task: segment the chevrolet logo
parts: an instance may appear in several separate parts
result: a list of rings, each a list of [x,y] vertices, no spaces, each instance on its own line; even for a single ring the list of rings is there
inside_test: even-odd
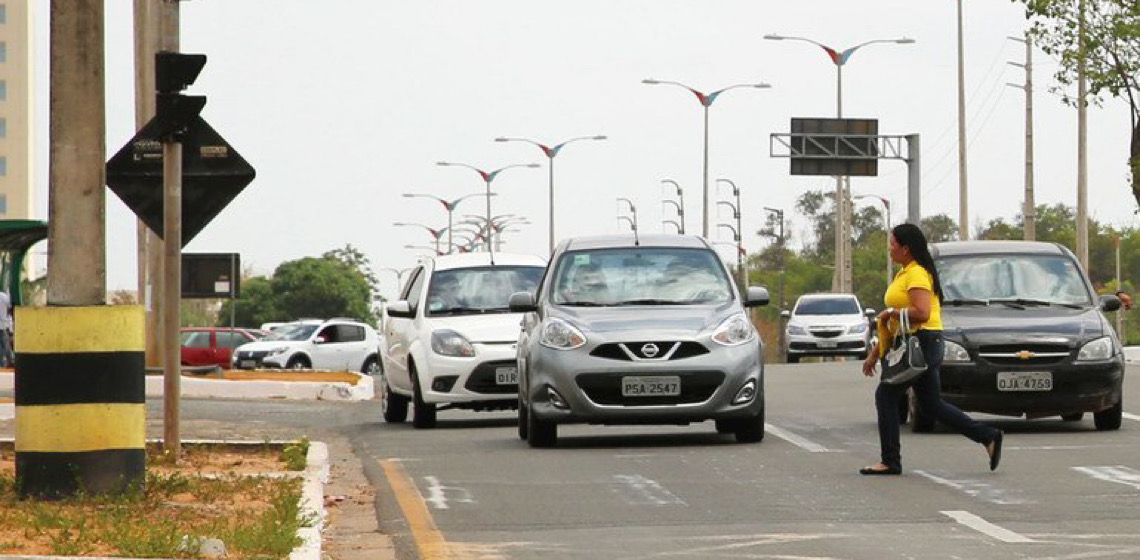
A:
[[[1033,351],[1024,350],[1017,353],[1017,357],[1022,360],[1028,360],[1033,359],[1036,355]]]

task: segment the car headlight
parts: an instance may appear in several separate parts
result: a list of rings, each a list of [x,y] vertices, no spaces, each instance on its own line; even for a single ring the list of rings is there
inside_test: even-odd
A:
[[[457,357],[473,357],[475,353],[474,349],[470,342],[464,337],[455,331],[447,329],[441,329],[433,332],[431,338],[431,345],[433,352],[439,355]]]
[[[272,349],[268,351],[267,356],[275,355],[283,353],[289,350],[291,348],[286,346],[278,347]]]
[[[1077,361],[1097,361],[1106,360],[1115,355],[1115,348],[1110,337],[1105,336],[1092,341],[1084,345],[1080,350],[1078,354]]]
[[[802,327],[794,325],[789,325],[787,331],[789,335],[805,335],[807,334],[806,330]]]
[[[858,323],[860,324],[853,325],[847,330],[848,334],[858,334],[866,332],[868,329],[867,323]]]
[[[712,336],[712,340],[722,345],[729,346],[737,346],[750,341],[755,337],[755,330],[746,317],[742,314],[738,314],[730,317],[721,323],[715,330]]]
[[[946,340],[944,343],[944,350],[943,363],[967,363],[971,361],[968,351],[961,345],[953,341]]]
[[[581,331],[566,321],[559,319],[552,318],[547,320],[543,325],[540,340],[540,344],[549,348],[560,350],[570,350],[578,348],[582,346],[586,343],[586,337]]]

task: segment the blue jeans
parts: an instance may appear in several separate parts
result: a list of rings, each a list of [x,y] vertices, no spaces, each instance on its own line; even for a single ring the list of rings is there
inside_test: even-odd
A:
[[[985,445],[996,439],[998,430],[975,420],[941,398],[940,389],[940,367],[943,359],[944,343],[941,332],[920,330],[916,334],[928,365],[927,370],[908,385],[914,390],[920,411],[976,442]],[[891,385],[880,383],[875,395],[881,450],[881,462],[888,467],[901,469],[900,440],[900,406],[906,395],[907,385]]]

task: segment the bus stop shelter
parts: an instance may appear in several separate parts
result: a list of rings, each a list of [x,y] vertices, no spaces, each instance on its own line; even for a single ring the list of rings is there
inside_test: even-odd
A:
[[[24,301],[24,296],[21,288],[26,257],[32,246],[48,237],[48,224],[42,221],[34,220],[0,220],[0,269],[0,288],[4,289],[9,295],[13,306],[22,305]]]

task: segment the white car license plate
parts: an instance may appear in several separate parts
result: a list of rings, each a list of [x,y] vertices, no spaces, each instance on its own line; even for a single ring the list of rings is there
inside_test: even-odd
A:
[[[243,360],[238,363],[241,368],[256,368],[256,360]]]
[[[837,342],[833,341],[818,341],[817,344],[820,348],[828,348],[830,349],[837,348]]]
[[[1051,391],[1053,387],[1053,379],[1052,372],[997,372],[997,387],[999,391]]]
[[[676,376],[628,376],[622,378],[622,396],[630,397],[674,396],[681,395],[680,377]]]
[[[495,375],[496,383],[500,385],[518,385],[518,372],[517,367],[498,367],[495,371]]]

